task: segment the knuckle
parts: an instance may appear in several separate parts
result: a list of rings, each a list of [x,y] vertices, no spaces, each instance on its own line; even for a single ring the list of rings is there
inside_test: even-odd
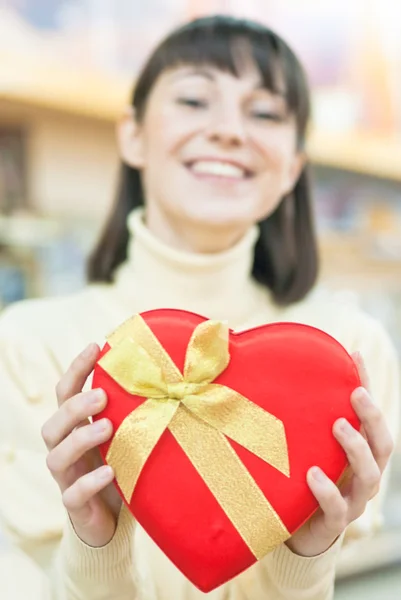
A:
[[[381,477],[381,474],[379,469],[377,465],[374,466],[366,476],[365,479],[365,483],[370,487],[375,488],[379,485]]]
[[[364,514],[366,507],[366,503],[363,503],[358,506],[353,508],[350,512],[350,522],[356,521],[358,519]]]
[[[373,489],[369,497],[368,501],[372,500],[378,494],[380,490],[380,481]]]
[[[86,369],[87,365],[87,361],[81,353],[80,355],[79,355],[75,358],[71,364],[69,371],[72,376],[75,377],[80,376]]]
[[[77,502],[76,493],[70,488],[69,488],[63,492],[62,497],[62,501],[65,508],[69,511],[73,510],[77,506]]]
[[[83,476],[74,482],[71,487],[64,491],[63,496],[63,503],[67,510],[72,510],[77,509],[83,506],[86,500],[87,492],[87,483],[86,481],[87,477]]]
[[[367,441],[360,433],[356,432],[354,436],[354,444],[358,451],[364,451],[368,449],[369,449],[369,445]]]
[[[336,522],[337,526],[342,529],[346,526],[347,516],[347,512],[346,508],[341,505],[336,506],[338,507],[333,507],[331,515],[333,521]]]
[[[338,499],[337,497],[339,493],[337,489],[333,486],[329,486],[331,487],[326,490],[326,494],[325,492],[327,502],[332,503],[336,503]]]
[[[338,524],[341,524],[346,521],[347,511],[347,504],[345,500],[340,495],[336,490],[333,490],[327,499],[328,503],[328,510],[331,519]]]
[[[330,515],[326,515],[326,528],[333,532],[334,532],[338,535],[346,529],[348,525],[348,520],[345,515],[338,516]]]
[[[74,430],[71,434],[71,445],[74,449],[79,450],[85,450],[89,449],[91,443],[91,439],[90,434],[88,430],[90,426],[83,426],[85,427],[80,427]]]
[[[66,414],[66,416],[69,422],[70,421],[75,422],[80,415],[79,414],[79,404],[75,401],[75,397],[72,397],[65,402],[64,406],[64,410]]]
[[[383,417],[381,410],[375,405],[371,404],[369,419],[371,423],[375,426],[381,424]]]
[[[391,436],[389,435],[388,435],[386,440],[383,444],[381,451],[381,453],[384,457],[389,458],[392,454],[394,452],[395,446],[394,442]]]
[[[348,527],[348,523],[347,514],[342,512],[340,516],[339,514],[335,520],[336,526],[337,531],[343,531]]]
[[[55,391],[56,391],[56,395],[59,401],[65,400],[68,394],[68,387],[66,383],[65,377],[64,377],[56,384]]]
[[[41,432],[41,436],[47,447],[52,447],[53,445],[54,438],[52,433],[52,429],[48,421],[42,426]]]
[[[350,442],[349,449],[352,453],[353,457],[359,457],[366,454],[369,449],[368,442],[359,434],[355,434]]]
[[[46,465],[48,469],[53,476],[54,477],[60,472],[60,468],[57,460],[53,452],[50,452],[46,458]]]
[[[349,523],[347,518],[345,516],[337,520],[337,529],[339,532],[343,532],[347,527]]]

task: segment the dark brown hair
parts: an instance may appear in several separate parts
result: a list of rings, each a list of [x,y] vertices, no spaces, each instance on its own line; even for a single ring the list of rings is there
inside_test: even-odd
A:
[[[175,31],[161,43],[146,63],[136,83],[132,98],[139,123],[143,117],[151,91],[160,74],[167,69],[182,65],[210,65],[239,76],[234,54],[239,42],[245,41],[260,72],[265,86],[276,93],[284,82],[286,100],[289,112],[294,115],[297,128],[298,148],[303,149],[310,112],[310,95],[307,81],[303,68],[295,55],[286,43],[272,31],[260,24],[225,16],[213,16],[196,20]],[[255,248],[253,271],[254,278],[269,288],[275,301],[279,304],[286,305],[302,299],[314,285],[318,269],[318,258],[311,203],[311,186],[309,176],[309,165],[306,165],[292,193],[283,200],[273,214],[259,224],[260,236]],[[127,216],[134,208],[145,204],[139,171],[124,163],[120,167],[120,179],[114,207],[96,248],[89,259],[88,268],[89,281],[111,282],[115,268],[126,259],[129,236],[127,226]]]

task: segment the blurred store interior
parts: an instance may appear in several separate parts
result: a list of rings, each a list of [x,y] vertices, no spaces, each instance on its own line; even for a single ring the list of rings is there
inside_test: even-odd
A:
[[[322,2],[318,0],[149,0],[145,3],[128,0],[50,0],[0,1],[0,307],[27,297],[62,294],[81,288],[85,279],[85,259],[112,201],[117,169],[114,125],[125,104],[138,68],[150,49],[170,28],[192,16],[222,11],[261,20],[285,36],[303,59],[313,86],[314,115],[308,150],[314,166],[316,210],[323,259],[321,283],[356,294],[364,307],[383,322],[401,352],[401,76],[401,3],[393,0],[341,0]],[[339,569],[338,598],[390,599],[401,598],[401,446],[394,462],[383,533],[370,540]]]

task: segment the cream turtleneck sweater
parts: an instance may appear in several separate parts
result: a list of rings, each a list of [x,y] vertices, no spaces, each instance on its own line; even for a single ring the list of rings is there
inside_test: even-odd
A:
[[[77,538],[68,523],[58,490],[46,469],[46,451],[41,438],[41,426],[56,409],[55,385],[74,357],[91,341],[102,345],[107,334],[134,313],[161,307],[186,309],[213,319],[225,320],[236,330],[274,321],[298,321],[321,328],[339,340],[350,351],[361,350],[370,372],[375,399],[385,412],[394,435],[398,421],[398,393],[397,362],[393,348],[381,326],[340,295],[316,292],[307,299],[288,308],[279,308],[271,301],[268,291],[254,282],[250,275],[257,232],[253,228],[232,250],[216,255],[195,255],[174,250],[155,239],[143,224],[140,211],[134,211],[128,221],[131,237],[128,260],[118,269],[114,284],[90,285],[79,293],[67,297],[27,301],[12,306],[0,316],[0,527],[9,540],[8,550],[0,550],[0,586],[7,586],[0,594],[4,600],[28,599],[33,600],[201,600],[204,596],[183,577],[123,508],[115,536],[108,546],[98,549],[88,548]],[[316,558],[304,558],[294,555],[284,544],[236,579],[207,596],[212,600],[327,600],[332,597],[335,562],[342,543],[338,541],[328,552]],[[353,529],[368,531],[379,525],[382,494],[372,502]]]

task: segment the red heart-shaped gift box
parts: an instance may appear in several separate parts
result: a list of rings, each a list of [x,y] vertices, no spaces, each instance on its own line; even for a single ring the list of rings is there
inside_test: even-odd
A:
[[[361,382],[352,359],[343,347],[329,335],[313,327],[295,323],[274,323],[238,333],[229,332],[230,363],[214,382],[234,390],[283,422],[287,444],[290,473],[288,477],[239,444],[229,439],[230,444],[289,532],[293,534],[317,510],[317,503],[305,482],[308,468],[317,465],[335,482],[339,481],[347,465],[345,453],[332,435],[333,423],[340,417],[347,418],[354,427],[359,428],[360,424],[350,402],[351,393]],[[154,541],[185,576],[205,593],[226,582],[249,567],[257,560],[171,432],[166,430],[150,455],[140,475],[130,502],[125,501],[118,482],[117,488],[133,515]],[[187,347],[195,328],[207,320],[193,313],[169,309],[144,312],[142,318],[182,373]],[[95,368],[92,386],[104,389],[109,397],[106,409],[95,418],[110,418],[115,433],[129,414],[144,402],[145,398],[126,392],[98,363]],[[111,441],[100,447],[105,462]],[[102,351],[101,358],[111,350],[107,342]]]

